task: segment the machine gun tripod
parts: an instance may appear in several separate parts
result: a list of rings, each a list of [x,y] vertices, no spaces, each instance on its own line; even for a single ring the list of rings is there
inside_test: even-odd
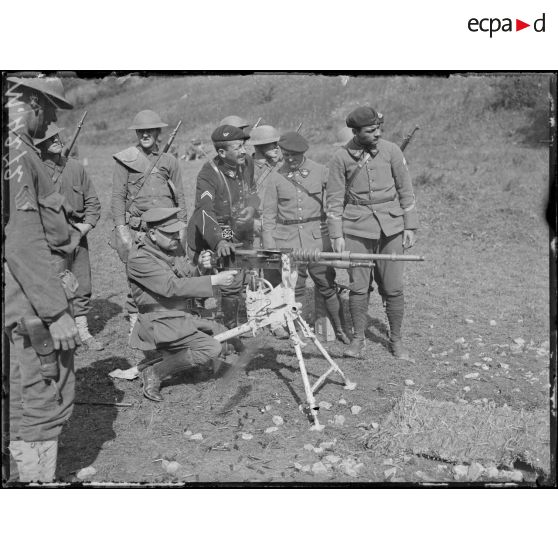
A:
[[[253,250],[237,250],[227,265],[218,267],[237,267],[256,269],[275,268],[281,266],[282,282],[275,288],[255,271],[246,290],[247,323],[214,336],[216,340],[223,342],[249,332],[254,336],[266,326],[285,326],[290,333],[290,341],[295,351],[304,386],[309,412],[313,421],[312,430],[322,430],[325,426],[320,424],[318,417],[318,408],[314,395],[318,389],[334,371],[340,376],[346,390],[354,390],[357,383],[350,381],[331,357],[307,322],[301,316],[301,304],[295,301],[295,287],[298,275],[296,268],[296,262],[313,261],[344,268],[357,267],[373,267],[375,259],[401,259],[413,261],[422,261],[422,256],[409,256],[336,253],[296,250],[273,250],[257,249]],[[330,366],[311,386],[301,348],[307,344],[301,340],[301,335],[311,340]]]

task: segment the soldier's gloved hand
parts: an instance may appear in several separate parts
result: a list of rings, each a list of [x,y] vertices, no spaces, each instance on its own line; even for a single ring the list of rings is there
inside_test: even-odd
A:
[[[245,223],[252,219],[254,219],[253,218],[255,214],[255,208],[251,206],[248,206],[243,209],[238,215],[236,219],[237,223]]]
[[[220,240],[215,249],[217,257],[227,257],[235,253],[235,245],[225,240]]]
[[[237,273],[237,270],[226,270],[228,271],[223,271],[211,276],[211,284],[215,286],[229,286],[233,283],[234,277]]]
[[[199,264],[202,269],[210,269],[212,268],[212,264],[211,259],[213,253],[209,250],[206,250],[201,252],[198,260]]]
[[[339,253],[345,251],[345,240],[343,237],[339,237],[332,240],[333,248],[334,251]]]
[[[56,350],[69,350],[73,349],[77,346],[81,345],[81,341],[78,330],[73,318],[68,313],[64,313],[55,321],[50,324],[49,329]]]
[[[88,234],[91,229],[93,228],[91,224],[79,223],[75,223],[74,226],[80,231],[81,237],[82,237]]]

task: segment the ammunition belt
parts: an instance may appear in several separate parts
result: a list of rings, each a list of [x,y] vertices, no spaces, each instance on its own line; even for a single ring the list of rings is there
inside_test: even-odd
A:
[[[151,312],[160,312],[171,311],[175,310],[186,311],[186,301],[180,301],[180,304],[175,307],[167,307],[157,303],[143,304],[137,305],[139,313],[143,314]]]
[[[396,194],[387,198],[376,200],[363,200],[355,198],[348,195],[347,204],[355,205],[368,206],[378,204],[385,203],[396,200]]]
[[[319,221],[325,222],[327,220],[326,219],[325,215],[319,215],[321,216],[317,216],[304,219],[301,218],[297,219],[288,220],[280,219],[278,217],[277,221],[279,224],[286,225],[301,224],[310,222]]]

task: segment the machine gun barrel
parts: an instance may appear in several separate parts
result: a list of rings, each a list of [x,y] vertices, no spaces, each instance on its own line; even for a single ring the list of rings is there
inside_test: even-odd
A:
[[[407,261],[424,261],[424,257],[419,255],[401,254],[378,254],[360,253],[347,251],[339,252],[322,252],[315,250],[290,249],[290,254],[295,261],[304,262],[315,262],[319,260],[338,260],[350,262],[362,261],[371,262],[378,260]],[[334,265],[330,263],[328,265]]]

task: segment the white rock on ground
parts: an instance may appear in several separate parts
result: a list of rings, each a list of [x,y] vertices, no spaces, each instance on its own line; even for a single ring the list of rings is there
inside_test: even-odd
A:
[[[405,385],[410,386],[414,385],[414,381],[410,379],[407,379],[404,381]]]
[[[91,477],[95,475],[97,471],[94,467],[91,466],[83,468],[76,473],[76,477],[81,480],[84,480]]]
[[[467,379],[475,379],[479,377],[479,373],[475,373],[477,372],[473,373],[470,373],[465,375],[464,378]]]
[[[282,417],[280,416],[274,416],[272,417],[272,421],[276,426],[280,426],[284,424],[284,421]]]
[[[313,474],[317,475],[321,475],[329,473],[328,472],[327,467],[321,462],[317,462],[312,466],[312,470]]]
[[[345,399],[341,398],[338,402],[339,405],[347,405],[347,401]]]
[[[332,404],[330,402],[326,401],[321,401],[318,405],[320,409],[330,410],[332,408]]]
[[[464,465],[455,465],[453,468],[454,475],[457,480],[464,479],[467,477],[468,471],[468,466]]]
[[[342,415],[335,415],[334,418],[334,424],[339,426],[343,426],[345,422],[345,417]]]
[[[473,482],[477,480],[482,475],[485,470],[485,469],[480,463],[476,462],[475,462],[470,465],[468,469],[467,476],[468,480],[472,481]]]
[[[278,427],[274,426],[266,429],[265,432],[267,434],[272,433],[278,431]]]
[[[358,415],[361,411],[362,409],[363,408],[357,405],[353,405],[351,408],[351,413],[354,415]]]
[[[203,440],[203,435],[200,433],[196,433],[198,434],[192,434],[194,435],[190,436],[190,440],[195,441]]]
[[[397,472],[397,468],[395,467],[391,467],[391,468],[384,470],[384,477],[385,479],[389,479],[391,477],[395,476]]]
[[[249,433],[242,432],[241,434],[241,438],[244,440],[251,440],[253,437],[253,435]]]

